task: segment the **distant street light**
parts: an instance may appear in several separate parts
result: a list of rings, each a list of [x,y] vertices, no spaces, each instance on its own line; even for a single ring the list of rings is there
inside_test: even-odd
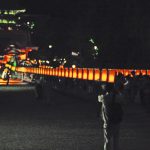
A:
[[[52,48],[52,45],[47,46],[50,48]]]

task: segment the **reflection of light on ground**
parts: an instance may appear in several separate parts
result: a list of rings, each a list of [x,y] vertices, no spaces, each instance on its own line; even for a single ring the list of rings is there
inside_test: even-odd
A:
[[[22,82],[22,80],[18,79],[10,79],[9,81],[9,85],[19,85],[26,84],[28,83]],[[7,80],[0,79],[0,85],[6,85],[7,84]]]

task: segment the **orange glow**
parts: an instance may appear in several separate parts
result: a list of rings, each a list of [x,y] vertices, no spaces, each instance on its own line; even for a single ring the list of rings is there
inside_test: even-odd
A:
[[[138,75],[140,75],[141,71],[139,70],[135,70],[135,74]]]
[[[37,68],[33,68],[33,73],[37,74],[35,73],[37,73]]]
[[[124,75],[124,69],[115,69],[118,76],[119,72],[120,73]]]
[[[64,68],[64,66],[62,65],[60,65],[59,68]]]
[[[52,77],[53,74],[53,71],[51,67],[49,73]]]
[[[61,76],[64,77],[65,75],[65,71],[63,67],[61,71],[62,72]]]
[[[27,68],[23,67],[17,67],[17,71],[22,72],[26,72],[27,70]]]
[[[147,70],[147,75],[149,75],[150,77],[150,70]]]
[[[101,76],[101,81],[107,81],[107,69],[102,69]]]
[[[124,76],[128,76],[129,74],[129,70],[128,69],[124,69]]]
[[[43,66],[42,70],[43,68],[43,75],[45,75],[45,66]]]
[[[89,68],[88,71],[88,80],[93,80],[94,76],[93,74],[94,74],[93,68]]]
[[[33,74],[34,72],[34,68],[31,68],[32,72]]]
[[[56,72],[55,68],[52,68],[52,74],[54,77]]]
[[[83,79],[86,80],[87,80],[88,76],[88,72],[87,68],[83,68]]]
[[[62,75],[62,71],[61,70],[63,69],[59,68],[58,71],[58,76],[61,76]]]
[[[113,83],[114,83],[115,79],[115,70],[111,69],[110,70],[109,68],[108,73],[109,71],[108,82]]]
[[[39,74],[39,68],[35,69],[37,70],[37,74]]]
[[[141,70],[142,75],[147,75],[147,71],[145,70]]]
[[[40,74],[43,74],[43,68],[41,66],[40,70]]]
[[[42,73],[44,76],[45,70],[45,68],[42,67]]]
[[[59,68],[57,66],[55,73],[56,76],[58,76],[58,74]]]
[[[43,72],[43,74],[46,75],[46,70],[44,65]]]
[[[34,68],[34,73],[37,74],[37,68]]]
[[[75,68],[73,68],[73,78],[77,78],[77,69]]]
[[[134,76],[130,73],[135,70],[131,69],[129,69],[129,74],[132,78]]]
[[[25,84],[19,79],[10,79],[9,81],[9,85],[18,85]],[[7,80],[0,79],[0,85],[6,85],[7,84]]]
[[[27,68],[26,70],[27,74],[29,72],[31,72],[31,68]]]
[[[82,79],[82,68],[78,68],[78,73],[77,77],[78,79]]]
[[[27,56],[26,54],[22,54],[18,56],[20,60],[24,60],[28,57]]]
[[[118,72],[124,73],[124,76],[130,75],[132,78],[131,72],[134,71],[135,71],[135,74],[138,75],[141,73],[143,74],[141,75],[150,75],[150,70],[146,70],[142,69],[143,70],[124,69],[103,69],[101,70],[97,68],[59,68],[61,67],[53,68],[49,68],[44,66],[42,67],[37,68],[27,67],[16,67],[5,64],[7,65],[4,67],[8,67],[14,71],[29,73],[40,74],[46,75],[50,75],[64,77],[75,78],[87,80],[93,80],[107,82],[113,83],[115,79],[115,76],[116,72],[120,73]]]
[[[39,68],[39,74],[41,74],[41,68]]]
[[[45,74],[48,75],[48,68],[45,69]]]
[[[100,74],[100,70],[98,69],[94,69],[94,80],[100,80],[100,76],[101,78]]]
[[[72,78],[73,73],[72,72],[72,68],[69,68],[69,78]]]
[[[69,73],[68,68],[65,68],[65,77],[68,77],[69,75]]]
[[[46,75],[46,70],[47,69],[43,68],[43,74]]]
[[[29,67],[28,69],[27,67],[26,72],[29,73],[31,69]]]
[[[47,75],[50,75],[50,68],[48,68],[47,71]]]
[[[13,71],[15,71],[16,67],[14,66],[12,66],[11,69]]]
[[[32,73],[36,73],[34,72],[35,70],[35,68],[32,68]]]

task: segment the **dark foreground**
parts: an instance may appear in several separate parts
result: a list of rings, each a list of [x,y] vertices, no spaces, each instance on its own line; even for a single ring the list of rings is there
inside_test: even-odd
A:
[[[28,87],[18,88],[9,91],[1,87],[0,88],[0,150],[103,150],[103,136],[102,131],[101,124],[98,117],[98,106],[96,97],[92,99],[80,99],[76,97],[73,98],[64,94],[55,91],[51,91],[51,97],[52,103],[48,105],[41,102],[37,102],[34,95],[33,89]],[[150,113],[145,109],[138,104],[134,104],[127,106],[124,120],[122,124],[121,132],[121,136],[120,140],[121,150],[145,150],[150,149]]]

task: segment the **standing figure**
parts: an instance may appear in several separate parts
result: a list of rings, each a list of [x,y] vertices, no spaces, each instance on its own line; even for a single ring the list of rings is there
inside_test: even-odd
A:
[[[6,75],[6,79],[7,81],[6,85],[9,85],[10,75],[10,71],[8,70]]]
[[[120,124],[122,120],[123,112],[121,105],[119,103],[115,102],[115,98],[117,93],[117,91],[114,87],[114,84],[110,84],[106,83],[106,84],[101,85],[102,92],[99,96],[98,94],[98,100],[101,104],[102,102],[101,109],[101,115],[103,123],[103,127],[104,141],[104,150],[119,150],[119,138]]]

